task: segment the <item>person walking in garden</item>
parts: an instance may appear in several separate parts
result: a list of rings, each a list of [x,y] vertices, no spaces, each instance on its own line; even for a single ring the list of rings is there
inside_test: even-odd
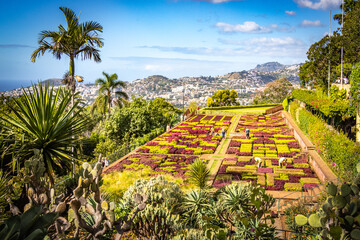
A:
[[[225,136],[225,131],[226,133],[225,128],[223,125],[222,130],[222,138],[226,137]]]
[[[109,166],[109,162],[107,158],[105,158],[104,163],[104,168],[108,167]]]
[[[246,138],[249,139],[250,137],[250,131],[247,127],[246,129]]]
[[[212,126],[210,131],[210,135],[212,135],[213,137],[214,133],[214,127]]]

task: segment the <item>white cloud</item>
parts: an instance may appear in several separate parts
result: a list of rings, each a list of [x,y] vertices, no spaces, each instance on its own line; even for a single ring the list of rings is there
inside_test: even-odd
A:
[[[231,25],[231,24],[220,22],[216,23],[216,26],[220,31],[229,33],[234,32],[253,33],[268,33],[273,31],[270,28],[261,26],[256,23],[256,22],[251,21],[247,21],[242,24]]]
[[[302,27],[322,27],[323,25],[320,20],[313,21],[307,20],[303,20],[301,24],[299,25]]]
[[[315,0],[317,1],[309,0],[293,0],[301,7],[305,7],[318,10],[318,9],[323,10],[334,9],[338,9],[340,5],[342,0]]]
[[[219,42],[228,45],[233,45],[237,47],[210,48],[196,47],[172,47],[150,46],[144,46],[141,48],[150,48],[160,50],[160,51],[180,53],[190,55],[204,56],[239,57],[243,56],[260,57],[272,57],[276,58],[280,57],[295,58],[301,58],[306,56],[306,51],[308,47],[304,42],[298,39],[290,37],[280,38],[275,38],[262,37],[258,38],[252,38],[245,41],[235,41],[223,39],[219,39]]]
[[[234,25],[222,22],[218,22],[215,26],[217,27],[220,32],[227,33],[234,33],[238,32],[245,33],[255,33],[253,34],[260,33],[270,33],[274,31],[283,32],[290,32],[294,30],[296,28],[292,27],[287,26],[289,25],[283,24],[285,26],[280,26],[276,24],[272,24],[267,26],[261,26],[255,22],[251,21],[246,21],[242,24],[236,24]]]
[[[290,16],[295,16],[296,14],[296,12],[294,11],[285,11],[286,14]]]

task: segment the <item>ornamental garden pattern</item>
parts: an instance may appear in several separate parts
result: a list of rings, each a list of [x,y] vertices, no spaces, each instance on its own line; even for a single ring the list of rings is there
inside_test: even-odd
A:
[[[234,122],[235,116],[211,115],[198,115],[181,123],[169,131],[154,139],[106,169],[105,173],[116,171],[135,171],[147,168],[152,170],[154,175],[163,174],[170,174],[176,177],[186,178],[189,166],[198,156],[208,162],[208,157],[214,154],[216,150],[224,145],[225,141],[222,141],[221,133],[223,126],[227,133],[226,139],[230,141],[221,162],[215,171],[213,186],[217,188],[226,185],[238,182],[252,182],[261,186],[267,190],[282,191],[306,191],[320,184],[319,180],[309,164],[307,154],[302,151],[292,132],[287,126],[279,113],[274,115],[242,115],[238,122]],[[230,132],[230,124],[237,124],[234,132]],[[246,139],[245,132],[246,128],[250,130],[250,138]],[[259,162],[255,162],[255,157],[261,158],[260,168],[258,166]],[[279,163],[280,157],[285,157],[286,161]]]

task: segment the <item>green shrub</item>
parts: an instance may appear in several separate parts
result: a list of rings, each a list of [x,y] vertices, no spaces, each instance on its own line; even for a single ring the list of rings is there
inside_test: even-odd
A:
[[[282,103],[283,107],[285,111],[289,111],[288,110],[289,103],[288,98],[285,98]]]
[[[301,106],[293,101],[290,105],[290,110],[294,119],[296,119],[296,112],[299,111],[298,116],[298,124],[300,128],[310,139],[315,146],[317,151],[327,163],[330,167],[342,180],[349,181],[355,174],[354,170],[357,163],[360,162],[360,146],[354,142],[347,138],[347,137],[343,132],[338,133],[335,131],[329,129],[324,121],[310,112],[303,108],[297,109]]]

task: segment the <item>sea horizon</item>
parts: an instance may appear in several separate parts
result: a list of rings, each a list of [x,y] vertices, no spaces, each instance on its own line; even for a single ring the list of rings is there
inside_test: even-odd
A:
[[[10,91],[15,89],[22,88],[26,88],[32,85],[32,83],[36,83],[39,81],[31,80],[0,80],[0,92]]]

